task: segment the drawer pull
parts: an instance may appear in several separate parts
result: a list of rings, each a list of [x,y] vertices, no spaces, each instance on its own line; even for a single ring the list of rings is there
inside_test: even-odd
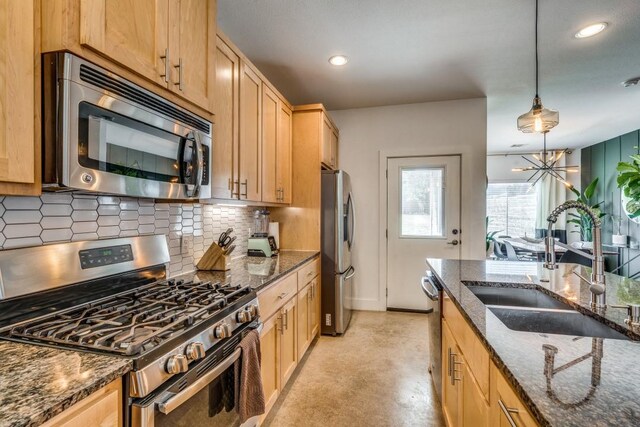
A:
[[[285,297],[288,293],[289,292],[285,292],[281,293],[278,297],[280,299],[284,299]]]
[[[503,413],[507,419],[511,427],[518,427],[511,415],[511,413],[519,413],[519,410],[515,408],[507,408],[504,404],[501,399],[500,400],[499,398],[498,403]]]

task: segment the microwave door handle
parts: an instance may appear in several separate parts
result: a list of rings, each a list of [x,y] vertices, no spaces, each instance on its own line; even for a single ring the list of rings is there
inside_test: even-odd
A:
[[[196,182],[195,187],[193,193],[194,196],[198,196],[199,194],[204,172],[204,153],[202,144],[200,140],[200,135],[194,131],[194,140],[196,147],[196,154],[197,158],[196,167],[197,167],[196,174]]]
[[[173,394],[170,398],[162,402],[157,403],[157,407],[158,411],[166,415],[172,412],[200,391],[218,377],[228,368],[240,358],[242,350],[238,348],[225,360],[188,387],[177,394]]]

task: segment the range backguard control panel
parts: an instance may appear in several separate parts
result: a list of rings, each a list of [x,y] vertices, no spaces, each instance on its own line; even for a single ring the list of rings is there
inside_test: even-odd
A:
[[[79,251],[81,267],[83,269],[98,267],[131,261],[134,260],[131,245],[127,244],[128,245],[123,245],[100,248],[84,250]]]

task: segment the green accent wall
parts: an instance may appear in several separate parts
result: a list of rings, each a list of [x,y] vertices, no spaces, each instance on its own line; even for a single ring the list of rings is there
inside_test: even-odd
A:
[[[604,201],[603,210],[608,215],[603,225],[603,243],[611,243],[611,236],[614,230],[611,215],[624,216],[621,205],[621,193],[616,184],[617,173],[616,169],[618,161],[629,161],[629,155],[639,153],[640,139],[640,130],[619,136],[585,148],[581,149],[581,188],[585,188],[595,177],[599,177],[599,182],[593,201]],[[621,234],[628,234],[633,240],[640,241],[640,226],[625,218],[621,227]],[[640,262],[632,264],[630,268],[625,267],[622,272],[626,275],[640,271]],[[638,250],[623,250],[622,257],[622,262],[638,254]]]

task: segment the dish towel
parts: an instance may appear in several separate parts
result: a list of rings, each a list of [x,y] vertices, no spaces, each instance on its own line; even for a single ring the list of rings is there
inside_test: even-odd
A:
[[[241,358],[234,364],[236,385],[235,390],[235,406],[240,418],[240,423],[243,423],[250,418],[265,413],[265,399],[261,375],[261,366],[260,339],[259,334],[256,330],[252,330],[242,339],[237,348],[241,348]]]

